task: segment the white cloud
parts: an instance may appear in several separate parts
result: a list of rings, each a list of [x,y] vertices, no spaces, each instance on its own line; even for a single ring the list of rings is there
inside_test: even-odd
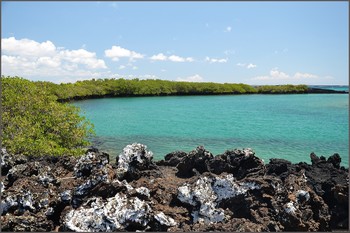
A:
[[[126,68],[126,66],[124,65],[120,65],[118,69],[120,69],[121,70]]]
[[[174,62],[191,62],[196,61],[191,57],[186,57],[188,58],[178,56],[176,55],[167,56],[162,53],[159,53],[159,54],[151,56],[150,59],[156,61],[164,61],[168,60]]]
[[[244,63],[237,63],[236,65],[241,67],[245,67],[247,65]]]
[[[312,74],[306,73],[302,73],[298,72],[293,76],[297,79],[306,78],[316,78],[319,76]]]
[[[191,57],[188,57],[186,58],[175,55],[172,55],[168,57],[168,60],[175,62],[192,62],[195,60]]]
[[[53,58],[49,57],[41,57],[36,61],[38,61],[38,65],[42,65],[50,67],[59,67],[61,65],[61,61],[57,57]]]
[[[132,67],[133,70],[137,70],[139,68],[135,66]]]
[[[231,26],[227,26],[225,30],[225,32],[231,32],[232,29]]]
[[[73,63],[82,64],[86,65],[92,69],[107,68],[103,60],[99,59],[96,59],[96,53],[90,52],[86,50],[82,49],[77,49],[79,50],[68,50],[60,51],[59,54],[62,59],[69,61]]]
[[[56,52],[56,48],[54,44],[50,41],[39,43],[33,40],[25,39],[18,40],[13,37],[9,37],[11,38],[2,38],[1,43],[2,53],[5,53],[9,55],[31,56],[39,57],[40,56],[51,56],[55,54]]]
[[[171,61],[176,62],[183,62],[186,60],[182,57],[180,57],[175,55],[171,55],[171,57],[170,55],[168,59]]]
[[[206,61],[210,63],[227,63],[228,59],[222,59],[224,58],[220,59],[207,57],[206,56],[205,61]]]
[[[193,62],[195,60],[191,57],[187,57],[185,60],[188,62]]]
[[[243,63],[237,63],[236,65],[240,67],[243,67],[249,69],[256,68],[257,66],[257,65],[250,63],[249,64]]]
[[[131,60],[137,59],[141,59],[145,56],[143,54],[137,53],[137,52],[126,49],[119,46],[112,46],[112,48],[110,49],[105,50],[105,56],[110,58],[114,61],[119,61],[120,58],[128,58]]]
[[[200,75],[196,74],[195,75],[183,78],[179,77],[175,80],[178,81],[193,82],[202,82],[203,80],[203,79]]]
[[[247,69],[255,68],[258,67],[254,64],[251,63],[246,66]]]
[[[149,58],[152,60],[163,61],[167,60],[167,56],[162,53],[158,53],[160,54],[154,55],[151,57]]]
[[[285,79],[289,78],[289,74],[288,76],[287,74],[276,69],[272,69],[270,72],[270,77],[278,79]]]
[[[17,39],[13,37],[8,38],[3,38],[1,42],[2,46],[2,73],[5,75],[28,77],[33,77],[36,79],[43,77],[46,79],[53,78],[74,76],[78,78],[87,75],[89,77],[96,76],[98,72],[93,71],[99,69],[106,69],[107,67],[105,63],[102,59],[97,59],[96,54],[83,49],[73,50],[68,50],[62,47],[56,47],[51,41],[41,42],[43,43],[28,39]]]
[[[314,84],[317,82],[321,82],[330,79],[326,77],[320,77],[314,74],[297,72],[293,75],[290,75],[284,72],[280,71],[276,68],[275,68],[271,70],[270,69],[269,75],[261,76],[259,76],[251,78],[252,81],[260,81],[267,82],[270,84],[298,84],[302,83],[307,84]]]

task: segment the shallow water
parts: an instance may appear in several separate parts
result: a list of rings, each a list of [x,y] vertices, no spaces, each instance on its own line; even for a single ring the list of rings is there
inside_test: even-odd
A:
[[[73,102],[83,110],[84,114],[95,126],[96,136],[92,140],[95,145],[115,156],[119,154],[126,145],[135,142],[146,144],[153,153],[156,160],[161,159],[168,153],[177,150],[182,150],[188,152],[197,146],[202,145],[214,154],[222,153],[228,149],[252,147],[256,154],[267,162],[269,158],[283,158],[295,162],[303,161],[310,162],[309,153],[314,152],[319,156],[323,155],[327,157],[336,152],[342,157],[342,165],[348,166],[349,146],[348,142],[349,136],[348,112],[349,106],[347,94],[301,94],[297,95],[244,95],[145,97],[113,98],[93,99]]]

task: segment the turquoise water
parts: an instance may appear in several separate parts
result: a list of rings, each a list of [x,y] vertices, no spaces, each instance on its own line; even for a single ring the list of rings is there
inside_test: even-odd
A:
[[[349,106],[347,94],[302,94],[298,95],[236,95],[214,96],[186,96],[152,97],[108,98],[77,101],[73,103],[82,109],[85,115],[95,126],[96,136],[92,140],[95,145],[114,156],[118,155],[126,145],[135,142],[146,144],[153,153],[156,160],[161,159],[168,153],[176,150],[191,151],[199,145],[203,145],[215,155],[229,149],[250,147],[255,151],[256,155],[268,162],[268,158],[283,158],[295,162],[303,161],[310,162],[309,153],[314,152],[319,156],[329,156],[336,152],[342,157],[342,165],[348,166],[349,146],[348,142],[349,136],[348,112]]]

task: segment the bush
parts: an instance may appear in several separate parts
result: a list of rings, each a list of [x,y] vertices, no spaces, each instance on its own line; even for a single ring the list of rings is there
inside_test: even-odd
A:
[[[38,85],[33,82],[17,77],[5,77],[1,76],[2,88],[2,146],[12,153],[18,154],[43,156],[44,155],[78,155],[82,153],[82,148],[88,145],[87,137],[93,134],[93,125],[88,122],[85,118],[79,115],[79,109],[74,106],[57,102],[57,97],[52,94],[50,90],[42,85]]]

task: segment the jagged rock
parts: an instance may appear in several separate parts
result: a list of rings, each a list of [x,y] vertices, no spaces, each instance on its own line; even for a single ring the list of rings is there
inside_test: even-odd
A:
[[[348,170],[340,166],[341,160],[336,153],[329,158],[312,156],[312,165],[305,162],[294,164],[282,159],[272,159],[265,166],[262,160],[255,156],[251,149],[231,150],[215,157],[201,146],[188,154],[178,152],[170,153],[163,162],[155,164],[145,146],[140,144],[126,146],[116,165],[109,164],[108,155],[93,148],[80,157],[56,157],[52,156],[24,158],[8,154],[5,149],[1,151],[6,158],[1,161],[2,166],[9,169],[0,177],[1,201],[1,231],[166,231],[330,231],[336,229],[348,229],[349,183]]]
[[[24,164],[28,161],[28,157],[27,157],[23,155],[11,155],[7,152],[6,148],[1,148],[0,153],[1,154],[0,159],[1,172],[1,176],[6,176],[9,170],[14,166],[20,164]]]
[[[156,164],[152,161],[153,157],[153,153],[151,151],[147,151],[147,146],[137,143],[133,143],[132,145],[128,145],[124,148],[122,153],[118,156],[116,160],[117,168],[117,175],[120,180],[125,179],[129,181],[140,178],[143,175],[147,175],[147,173],[141,171],[149,170],[148,171],[152,170],[156,170],[157,168]]]
[[[90,176],[93,172],[95,170],[103,168],[103,167],[109,163],[109,155],[105,153],[101,153],[96,149],[89,149],[85,155],[81,156],[75,165],[74,170],[74,174],[76,177],[80,177],[84,176],[86,177]]]
[[[114,197],[108,198],[105,202],[100,198],[96,198],[88,199],[85,205],[78,208],[70,210],[64,217],[64,225],[68,230],[79,231],[98,231],[100,232],[122,230],[144,230],[151,219],[151,208],[147,203],[137,198],[129,198],[125,195],[117,193]]]
[[[167,154],[164,158],[164,160],[161,160],[155,163],[158,165],[165,166],[174,166],[174,167],[178,165],[181,160],[186,156],[187,156],[187,153],[182,151],[177,151]]]
[[[208,176],[200,177],[198,180],[191,184],[186,184],[178,188],[178,194],[177,198],[182,202],[188,204],[192,207],[192,213],[191,213],[194,223],[199,222],[204,222],[207,224],[211,223],[222,222],[225,218],[224,210],[222,208],[218,208],[218,206],[222,200],[231,198],[240,195],[245,194],[249,190],[256,189],[260,189],[259,185],[252,182],[237,182],[231,174],[221,177],[212,176]]]
[[[252,174],[253,175],[258,175],[254,173],[258,173],[261,174],[265,173],[265,168],[263,160],[256,157],[254,151],[248,147],[247,149],[239,150],[238,149],[226,151],[224,154],[216,156],[214,160],[209,161],[208,166],[210,171],[216,174],[220,174],[224,172],[231,173],[238,179],[241,179]]]
[[[180,177],[191,177],[196,174],[200,174],[209,171],[208,167],[208,163],[213,157],[213,155],[202,146],[198,146],[195,150],[192,151],[187,155],[183,157],[176,167],[178,170],[177,175]]]
[[[340,168],[341,158],[338,153],[336,153],[334,154],[327,159],[327,160],[328,163],[332,163],[334,167],[338,169]]]

